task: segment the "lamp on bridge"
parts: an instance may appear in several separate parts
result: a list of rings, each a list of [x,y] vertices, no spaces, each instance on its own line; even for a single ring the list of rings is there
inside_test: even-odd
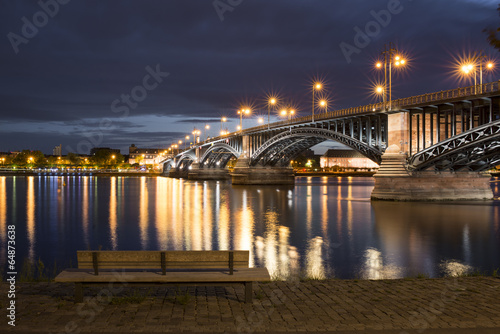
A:
[[[320,82],[316,82],[313,84],[312,95],[312,120],[314,123],[314,118],[315,100],[315,91],[319,91],[323,88],[323,84]]]
[[[389,110],[393,109],[392,108],[392,70],[393,64],[397,67],[403,67],[407,65],[407,61],[400,53],[397,49],[393,47],[392,43],[389,43],[389,46],[385,45],[382,53],[383,57],[383,61],[378,61],[375,66],[378,70],[384,68],[384,83],[382,91],[383,93],[383,103],[385,109],[386,101],[386,91],[385,87],[389,87]],[[387,81],[389,78],[389,84]]]
[[[291,117],[295,114],[295,110],[293,109],[282,109],[280,113],[281,116],[286,117],[288,116],[288,119],[291,120]]]
[[[238,110],[238,114],[240,115],[240,124],[238,130],[242,130],[243,126],[242,128],[242,120],[243,114],[249,115],[251,111],[249,108],[243,108],[240,110]]]
[[[210,125],[206,124],[204,128],[204,138],[208,139],[207,130],[211,129],[210,128]]]
[[[476,56],[471,59],[469,59],[466,63],[461,65],[461,70],[464,75],[468,75],[474,73],[474,78],[475,94],[477,94],[477,80],[476,76],[477,70],[477,61],[479,64],[480,80],[480,84],[479,93],[481,94],[483,91],[483,64],[486,71],[487,70],[493,70],[495,64],[490,60],[486,60],[487,56],[482,54],[478,55],[480,56]]]
[[[275,97],[271,97],[268,101],[268,130],[270,127],[270,114],[271,106],[275,106],[277,102],[277,99]]]
[[[222,132],[224,132],[223,129],[223,122],[226,122],[227,120],[227,118],[226,117],[222,117],[221,120],[221,135],[225,134]]]
[[[194,143],[198,143],[199,141],[199,136],[201,133],[201,131],[196,129],[196,127],[193,132],[192,132],[194,140]]]
[[[323,99],[322,98],[319,102],[320,107],[325,108],[325,112],[327,112],[328,104],[327,100]]]

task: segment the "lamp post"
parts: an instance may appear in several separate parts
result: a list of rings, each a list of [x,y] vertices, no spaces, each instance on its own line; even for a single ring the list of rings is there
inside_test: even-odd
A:
[[[323,84],[319,82],[317,82],[313,84],[312,95],[312,122],[314,122],[314,118],[315,100],[315,91],[318,90],[318,91],[322,89],[323,88]]]
[[[325,112],[327,112],[328,104],[329,103],[325,100],[323,99],[319,101],[319,105],[324,108],[325,108]]]
[[[386,109],[386,90],[389,86],[389,105],[388,109],[391,110],[392,108],[392,72],[393,62],[396,67],[406,66],[406,60],[400,55],[398,50],[393,47],[392,43],[389,43],[390,46],[384,45],[384,51],[382,51],[383,58],[383,62],[376,62],[376,68],[384,68],[384,82],[383,97],[384,109]],[[389,79],[389,83],[387,83],[387,79]],[[388,73],[386,72],[388,67]]]
[[[478,57],[480,68],[480,94],[484,93],[483,92],[483,63],[484,61],[485,69],[486,70],[492,70],[494,66],[494,65],[492,61],[488,61],[486,60],[487,56],[485,55],[481,55]]]
[[[282,115],[280,116],[287,117],[288,115],[288,119],[290,122],[292,115],[296,114],[295,113],[295,110],[293,109],[285,109],[281,110],[280,114]]]
[[[222,117],[221,120],[221,136],[223,132],[223,122],[226,122],[227,120],[227,118],[226,117]]]
[[[208,139],[207,133],[207,129],[208,130],[210,129],[210,125],[206,124],[204,128],[204,135],[203,137],[207,139]]]
[[[238,110],[238,114],[240,115],[240,121],[239,130],[242,130],[243,129],[242,124],[242,120],[243,114],[247,114],[246,115],[250,114],[250,109],[247,108],[245,109]]]
[[[273,97],[274,98],[270,98],[268,102],[268,131],[270,128],[270,115],[271,105],[273,106],[277,103],[277,99]]]

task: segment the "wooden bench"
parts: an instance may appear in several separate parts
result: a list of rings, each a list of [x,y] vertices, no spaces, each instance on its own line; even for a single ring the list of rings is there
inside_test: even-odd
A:
[[[75,283],[74,303],[83,302],[83,287],[87,286],[112,284],[116,283],[140,285],[155,285],[159,284],[213,286],[218,285],[245,284],[245,302],[252,302],[252,282],[259,281],[269,281],[270,277],[267,268],[249,268],[249,251],[77,251],[78,269],[66,269],[55,278],[55,282],[68,282]]]

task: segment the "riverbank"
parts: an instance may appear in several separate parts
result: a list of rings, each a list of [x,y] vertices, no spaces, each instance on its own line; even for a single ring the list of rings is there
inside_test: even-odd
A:
[[[147,333],[172,332],[297,332],[359,332],[367,330],[371,333],[420,333],[424,330],[428,333],[467,333],[473,329],[478,333],[500,333],[500,278],[480,276],[455,278],[378,280],[340,280],[336,279],[287,282],[262,282],[254,285],[254,300],[252,304],[241,303],[244,297],[243,287],[220,287],[140,288],[132,289],[122,286],[85,289],[85,303],[73,304],[73,288],[72,284],[50,283],[18,283],[16,295],[16,328],[8,326],[5,315],[0,326],[0,332],[77,333],[107,332],[112,333],[142,332]],[[0,307],[5,310],[8,304],[7,295],[8,284],[0,283]]]

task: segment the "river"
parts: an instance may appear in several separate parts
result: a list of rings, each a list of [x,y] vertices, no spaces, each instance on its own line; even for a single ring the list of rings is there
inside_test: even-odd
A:
[[[266,266],[274,279],[288,279],[293,276],[314,279],[332,277],[343,278],[379,279],[424,275],[432,277],[478,272],[491,274],[500,264],[500,200],[480,202],[418,203],[373,202],[369,199],[374,182],[372,177],[297,177],[295,186],[233,186],[227,181],[192,181],[159,177],[35,176],[0,176],[0,263],[5,269],[7,257],[7,225],[16,225],[16,257],[18,264],[24,259],[37,262],[40,258],[48,268],[55,263],[59,267],[76,266],[76,250],[98,249],[107,250],[215,250],[238,249],[250,250],[251,266]],[[491,183],[496,197],[500,195],[498,178],[493,178]]]

